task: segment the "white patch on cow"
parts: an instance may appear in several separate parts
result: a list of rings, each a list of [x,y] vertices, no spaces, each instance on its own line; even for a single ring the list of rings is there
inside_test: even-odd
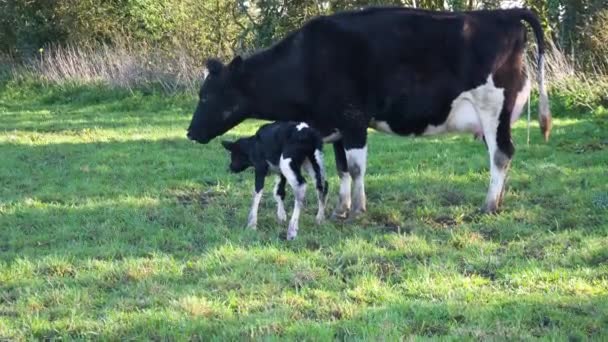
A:
[[[273,195],[277,204],[277,217],[280,222],[285,222],[287,219],[286,211],[285,211],[283,199],[279,196],[278,191],[279,186],[281,178],[280,176],[277,176],[275,184],[273,191]]]
[[[338,131],[336,131],[327,136],[323,137],[323,143],[332,143],[337,141],[341,139],[342,137],[341,133]]]
[[[247,227],[252,229],[256,229],[257,225],[257,215],[259,206],[262,196],[262,190],[259,191],[254,194],[252,206],[248,217],[248,222]]]
[[[523,110],[524,106],[528,100],[531,88],[531,82],[527,78],[523,88],[518,92],[511,116],[511,123],[514,123],[520,116]]]
[[[207,78],[209,74],[209,70],[206,68],[204,68],[203,71],[203,81]]]
[[[539,60],[538,66],[539,72],[538,71],[539,94],[539,113],[541,117],[548,117],[550,112],[549,103],[548,97],[545,85],[545,70],[544,65],[545,63],[544,54],[541,54]]]
[[[538,69],[539,69],[538,75],[539,91],[541,93],[545,93],[546,95],[545,81],[544,83],[545,76],[544,63],[545,65],[544,54],[541,54],[539,60],[538,65],[539,65]]]
[[[286,177],[288,185],[289,184],[297,184],[297,178],[295,174],[291,168],[291,163],[292,159],[290,158],[285,158],[281,154],[279,162],[279,166],[280,170],[284,177]]]
[[[337,207],[335,208],[334,215],[338,217],[346,218],[351,207],[351,188],[352,178],[348,172],[339,172],[340,183],[339,190],[339,201]]]
[[[296,128],[299,132],[300,131],[305,128],[306,128],[310,127],[304,122],[302,122],[300,123],[296,126]]]
[[[496,137],[500,114],[504,101],[504,89],[495,87],[492,78],[490,74],[488,81],[478,93],[474,94],[475,101],[475,105],[481,124],[488,150],[490,162],[490,183],[486,199],[486,210],[491,211],[496,210],[504,185],[506,177],[507,169],[504,165],[497,165],[495,161],[497,153],[503,154],[498,149]]]
[[[293,169],[291,167],[291,158],[284,158],[281,155],[279,165],[282,173],[286,178],[294,193],[294,207],[287,231],[287,239],[292,240],[296,238],[298,230],[298,226],[299,216],[302,209],[306,190],[306,183],[299,184],[299,183]]]
[[[349,172],[353,180],[353,212],[356,214],[366,211],[366,199],[364,185],[364,178],[366,170],[367,156],[367,144],[362,148],[346,150],[347,163]]]
[[[395,133],[391,128],[389,124],[385,121],[377,121],[373,119],[372,119],[369,126],[374,129],[378,131],[391,134],[395,134]]]
[[[495,88],[492,75],[489,75],[485,83],[471,90],[461,93],[452,103],[450,112],[445,122],[440,125],[429,125],[424,132],[425,135],[431,135],[449,132],[471,132],[476,133],[483,130],[481,115],[487,115],[487,108],[494,108],[498,104],[502,106],[504,99],[504,89]]]

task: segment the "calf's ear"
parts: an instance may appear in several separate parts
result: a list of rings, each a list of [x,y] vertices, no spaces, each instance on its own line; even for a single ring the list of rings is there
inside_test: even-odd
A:
[[[209,58],[205,63],[206,74],[211,74],[216,75],[220,73],[223,70],[224,66],[221,61],[218,60],[214,58]],[[205,75],[205,79],[206,77],[208,75]]]
[[[232,151],[233,145],[234,147],[234,143],[229,141],[223,140],[222,139],[221,143],[224,148],[229,151]]]

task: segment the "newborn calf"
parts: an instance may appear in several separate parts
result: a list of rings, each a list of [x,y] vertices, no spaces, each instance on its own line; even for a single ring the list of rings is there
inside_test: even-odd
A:
[[[284,222],[287,218],[283,203],[285,196],[285,186],[286,180],[294,191],[295,203],[294,208],[287,232],[287,239],[292,240],[297,236],[299,215],[305,198],[306,182],[301,173],[302,168],[315,179],[318,199],[318,212],[316,218],[317,223],[321,223],[324,218],[324,210],[328,188],[328,184],[325,177],[322,148],[322,139],[319,133],[305,123],[285,122],[277,122],[264,125],[258,130],[254,136],[239,139],[235,142],[221,141],[224,148],[231,152],[230,170],[236,173],[241,172],[251,166],[255,168],[255,192],[252,205],[248,219],[248,228],[256,229],[258,208],[262,195],[265,178],[271,170],[278,174],[274,190],[274,197],[277,203],[277,214],[279,221]]]

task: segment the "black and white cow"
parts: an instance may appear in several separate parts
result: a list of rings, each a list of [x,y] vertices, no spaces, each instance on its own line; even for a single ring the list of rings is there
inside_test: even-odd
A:
[[[322,133],[325,142],[333,142],[340,179],[340,201],[334,214],[342,217],[367,210],[364,183],[367,160],[367,128],[402,135],[427,135],[448,132],[471,132],[484,137],[489,153],[491,179],[484,207],[487,212],[495,212],[502,199],[506,175],[514,152],[511,136],[511,125],[519,116],[530,92],[523,59],[526,42],[526,29],[522,22],[527,22],[533,30],[538,45],[539,121],[543,136],[547,141],[551,127],[551,118],[544,80],[544,44],[542,27],[534,13],[525,9],[459,12],[440,12],[393,7],[389,8],[371,8],[315,18],[274,45],[247,58],[235,57],[227,66],[213,59],[207,61],[207,75],[200,90],[199,102],[188,130],[188,138],[204,144],[248,118],[305,121]],[[354,184],[351,212],[351,180]]]
[[[315,181],[318,201],[318,209],[316,220],[319,225],[324,219],[325,205],[328,186],[325,176],[322,147],[323,143],[321,135],[305,123],[285,122],[276,122],[261,126],[254,136],[239,139],[234,142],[222,141],[224,148],[231,152],[230,170],[236,173],[241,172],[250,167],[254,167],[255,173],[255,190],[254,197],[248,220],[248,228],[256,229],[257,223],[257,214],[263,191],[265,177],[272,171],[278,174],[273,194],[277,204],[277,216],[280,222],[286,221],[286,213],[284,208],[285,186],[287,181],[294,192],[294,209],[288,226],[287,239],[292,240],[297,236],[299,217],[303,205],[306,189],[306,182],[301,172],[302,167]]]

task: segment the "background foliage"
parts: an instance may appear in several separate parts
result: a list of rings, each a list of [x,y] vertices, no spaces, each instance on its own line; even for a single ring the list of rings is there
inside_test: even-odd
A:
[[[402,5],[433,9],[464,10],[524,5],[533,9],[540,15],[547,30],[558,46],[574,57],[584,59],[586,64],[599,61],[604,63],[608,40],[605,28],[608,23],[608,5],[605,0],[524,0],[522,4],[515,1],[485,0],[240,0],[57,0],[0,0],[0,51],[22,58],[36,55],[40,49],[50,44],[78,44],[94,42],[110,44],[125,37],[132,38],[136,41],[145,41],[167,51],[172,51],[177,46],[188,51],[191,56],[216,56],[227,58],[235,53],[266,46],[314,16],[371,5]]]

